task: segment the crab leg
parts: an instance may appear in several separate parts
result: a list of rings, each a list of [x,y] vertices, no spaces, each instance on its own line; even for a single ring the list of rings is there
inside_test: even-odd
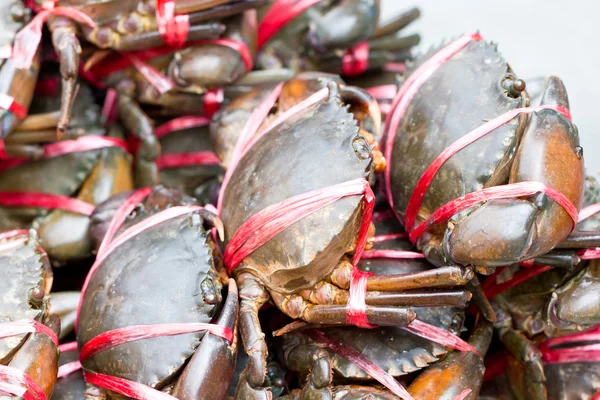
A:
[[[53,112],[42,113],[30,115],[25,118],[18,127],[18,131],[31,131],[49,129],[53,128],[55,129],[58,124],[60,117],[60,111],[51,111]]]
[[[471,269],[454,266],[436,268],[422,272],[398,275],[372,276],[367,279],[367,290],[395,291],[425,288],[462,286],[468,283],[473,276],[473,273]]]
[[[265,336],[262,331],[258,314],[259,309],[269,300],[269,294],[265,287],[250,274],[240,274],[237,280],[240,284],[240,332],[244,347],[249,359],[248,363],[241,375],[236,393],[236,398],[251,399],[271,399],[270,393],[265,389],[261,388],[266,376],[268,349],[265,340]]]
[[[523,373],[525,386],[524,391],[527,395],[527,399],[538,400],[543,400],[547,399],[544,370],[542,360],[542,355],[540,351],[533,343],[520,333],[513,329],[506,321],[499,322],[501,325],[498,330],[498,334],[501,341],[517,360],[525,364],[525,369]]]
[[[373,39],[379,38],[390,35],[394,34],[416,20],[421,16],[421,11],[417,8],[413,8],[395,17],[391,20],[383,24],[378,26],[375,32],[372,36]]]
[[[434,290],[426,292],[416,291],[394,292],[368,291],[366,294],[366,305],[393,306],[446,306],[465,307],[471,297],[471,293],[465,290]],[[347,304],[349,296],[349,292],[334,285],[326,282],[321,282],[312,289],[300,291],[300,294],[304,299],[314,304],[324,305],[329,304],[343,305]]]
[[[248,0],[244,1],[236,1],[231,4],[224,4],[202,11],[189,13],[189,20],[192,25],[202,21],[219,20],[226,17],[236,15],[250,9],[256,8],[267,3],[269,0]]]
[[[19,369],[32,378],[35,383],[42,389],[49,399],[54,387],[58,370],[58,363],[59,353],[57,348],[50,337],[43,333],[35,333],[31,334],[13,357],[9,364],[10,367]],[[57,334],[60,332],[60,320],[59,316],[52,313],[45,324]]]
[[[179,399],[221,399],[226,397],[230,384],[234,377],[237,358],[238,291],[234,280],[230,279],[227,299],[216,324],[229,327],[234,333],[234,342],[230,343],[224,339],[207,333],[174,386],[172,395]]]
[[[234,0],[177,0],[175,7],[175,14],[185,14],[190,13],[195,11],[199,11],[226,4],[231,2]]]
[[[154,134],[153,123],[133,98],[135,91],[135,84],[130,81],[120,81],[118,91],[118,107],[120,118],[127,129],[142,142],[136,155],[136,182],[139,187],[153,186],[157,184],[159,180],[157,167],[155,161],[160,152],[160,146]]]
[[[539,256],[548,253],[558,241],[564,240],[573,228],[573,220],[567,211],[543,192],[532,199],[509,199],[491,200],[476,208],[461,220],[456,223],[453,230],[447,233],[442,244],[446,255],[459,264],[470,263],[486,267],[505,265]],[[532,113],[519,145],[510,174],[509,183],[532,181],[541,182],[559,191],[579,210],[582,201],[585,175],[583,165],[583,158],[576,127],[563,115],[552,109],[543,109]],[[568,112],[568,100],[565,87],[559,77],[550,77],[546,82],[546,89],[542,99],[542,105],[556,105]]]
[[[158,31],[152,31],[137,34],[120,36],[118,43],[115,44],[114,49],[121,51],[131,51],[142,50],[154,47],[159,47],[164,45],[164,40]],[[226,29],[225,25],[219,22],[212,22],[210,23],[191,25],[186,39],[189,42],[200,40],[205,40],[216,39],[220,37]]]
[[[69,123],[71,111],[77,90],[77,80],[81,49],[79,41],[76,35],[77,28],[74,22],[65,17],[55,17],[50,19],[48,24],[52,34],[52,39],[53,45],[59,57],[62,82],[61,89],[61,104],[60,115],[56,126],[59,136],[66,132]]]
[[[298,398],[303,400],[306,399],[322,399],[324,400],[333,398],[332,392],[330,387],[332,383],[333,377],[330,357],[327,351],[319,348],[314,352],[312,359],[312,366],[306,384],[300,391]]]
[[[565,240],[558,244],[555,248],[558,249],[576,249],[591,248],[600,247],[600,231],[575,231],[570,234]]]

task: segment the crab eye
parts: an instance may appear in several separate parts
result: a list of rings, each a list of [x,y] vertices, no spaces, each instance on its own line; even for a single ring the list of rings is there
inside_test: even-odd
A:
[[[44,291],[41,287],[37,286],[30,290],[28,295],[30,303],[35,306],[38,307],[41,305],[43,300],[45,296],[45,292]]]
[[[371,158],[371,149],[365,138],[361,135],[357,135],[352,141],[352,145],[356,155],[359,159],[364,160]]]
[[[215,286],[213,281],[207,278],[202,281],[200,287],[205,304],[212,304],[210,305],[218,304],[221,300],[220,294]]]

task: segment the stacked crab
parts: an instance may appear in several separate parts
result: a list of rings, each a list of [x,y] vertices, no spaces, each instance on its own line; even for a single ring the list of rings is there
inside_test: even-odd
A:
[[[476,34],[466,35],[411,59],[420,37],[399,32],[420,15],[416,8],[382,23],[378,0],[12,0],[1,3],[4,32],[0,42],[0,255],[0,397],[19,399],[366,399],[561,399],[598,397],[600,378],[598,278],[600,189],[594,178],[586,178],[577,129],[571,120],[566,90],[560,78],[549,77],[539,105],[531,105],[528,90],[493,46]]]

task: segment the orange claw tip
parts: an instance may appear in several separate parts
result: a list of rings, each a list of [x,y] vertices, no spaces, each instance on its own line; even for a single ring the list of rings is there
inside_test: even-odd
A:
[[[274,337],[281,336],[285,334],[289,333],[312,326],[316,328],[316,326],[308,323],[304,321],[297,320],[285,326],[284,327],[274,331],[272,333]]]
[[[219,237],[220,241],[223,242],[225,238],[224,235],[224,227],[222,222],[220,218],[216,217],[214,223],[215,223],[215,227],[217,230]]]

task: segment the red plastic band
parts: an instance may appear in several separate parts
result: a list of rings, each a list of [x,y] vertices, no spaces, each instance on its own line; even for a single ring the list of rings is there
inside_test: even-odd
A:
[[[106,94],[102,109],[102,114],[105,120],[105,125],[108,125],[116,121],[118,112],[117,103],[118,94],[116,90],[112,88],[109,88],[106,93]]]
[[[31,377],[20,370],[15,368],[2,365],[0,365],[0,393],[21,397],[25,400],[46,400],[47,398],[43,391]]]
[[[38,96],[56,96],[59,90],[60,78],[57,76],[52,76],[48,77],[45,77],[38,79],[35,88],[34,94]]]
[[[367,328],[372,329],[377,326],[369,323],[366,314],[366,304],[367,282],[368,277],[375,275],[369,272],[363,272],[355,266],[353,267],[351,278],[348,301],[346,307],[346,323],[349,325],[354,325],[361,328]]]
[[[543,362],[548,364],[559,363],[586,362],[600,362],[600,326],[597,326],[587,331],[574,333],[550,339],[537,346],[542,353],[542,358]],[[596,342],[590,344],[580,345],[571,347],[553,348],[557,346],[573,343],[584,343],[587,342]]]
[[[78,349],[78,345],[76,341],[71,341],[73,342],[64,343],[59,345],[58,348],[61,353],[76,351]]]
[[[368,68],[369,46],[368,41],[362,41],[347,50],[346,54],[342,57],[342,74],[346,76],[355,76],[363,74]]]
[[[57,377],[59,379],[66,377],[77,371],[82,369],[82,367],[81,362],[77,360],[78,361],[73,361],[59,366]]]
[[[216,154],[210,151],[202,151],[200,152],[179,153],[165,154],[161,155],[156,161],[156,164],[159,169],[165,169],[201,165],[220,165],[220,160]]]
[[[364,259],[374,259],[378,258],[395,259],[416,259],[425,257],[422,253],[410,251],[398,250],[377,249],[373,250],[364,250],[362,257]]]
[[[553,268],[552,266],[542,265],[535,265],[536,266],[516,272],[510,279],[504,282],[497,284],[485,285],[484,292],[487,298],[490,299],[522,283]],[[485,282],[491,281],[492,283],[496,281],[497,275],[488,277]]]
[[[324,344],[338,354],[347,359],[373,378],[389,389],[393,393],[403,399],[408,400],[415,400],[396,379],[371,361],[358,351],[352,347],[336,339],[331,338],[320,330],[312,330],[307,332],[311,336],[319,342]]]
[[[322,0],[275,0],[264,16],[258,27],[258,34],[257,45],[258,49],[262,48],[264,44],[280,31],[285,25],[310,7],[320,2]]]
[[[224,253],[224,263],[230,275],[243,259],[294,223],[322,208],[342,198],[350,196],[365,195],[365,208],[363,212],[363,220],[358,237],[357,248],[353,261],[354,265],[360,257],[366,243],[374,197],[369,185],[364,178],[354,180],[315,190],[295,196],[265,208],[247,219],[238,229],[229,242]]]
[[[579,213],[578,223],[579,222],[580,222],[600,212],[600,203],[597,203],[583,208]]]
[[[390,234],[376,235],[373,240],[374,243],[377,243],[392,240],[399,239],[403,239],[408,237],[408,234],[407,234],[403,232],[401,233],[394,233]],[[374,217],[372,221],[374,222]]]
[[[171,336],[204,331],[224,339],[230,342],[233,342],[233,331],[227,327],[208,323],[170,323],[166,324],[142,325],[124,327],[104,332],[93,338],[84,345],[79,355],[79,361],[84,362],[95,355],[106,350],[129,342],[146,339],[167,336]]]
[[[161,125],[155,129],[154,133],[157,138],[160,138],[173,132],[176,131],[193,128],[206,126],[210,124],[211,120],[210,118],[203,116],[195,116],[191,115],[189,116],[184,116],[173,119]]]
[[[32,192],[0,191],[0,206],[25,207],[31,207],[51,210],[58,209],[88,216],[91,215],[95,207],[94,205],[71,197],[41,192]]]
[[[72,153],[96,150],[111,147],[118,147],[126,152],[128,151],[127,144],[123,141],[116,138],[94,135],[86,135],[73,140],[65,140],[52,143],[43,146],[44,150],[43,158],[52,158]],[[31,161],[31,160],[23,158],[11,158],[4,161],[0,162],[0,172],[24,163]]]
[[[46,2],[43,9],[24,27],[16,34],[14,42],[13,55],[15,68],[22,69],[29,69],[31,66],[42,36],[42,29],[45,22],[50,16],[55,15],[63,16],[94,28],[96,24],[88,15],[72,7],[55,7],[53,2]]]
[[[417,183],[409,200],[405,214],[405,226],[408,231],[413,228],[417,214],[427,191],[436,174],[445,162],[458,152],[474,142],[489,134],[499,127],[509,122],[520,114],[530,114],[536,111],[547,109],[553,109],[560,112],[559,107],[553,106],[537,106],[539,107],[521,108],[512,110],[502,115],[491,120],[458,139],[439,154],[422,175]],[[575,225],[578,219],[578,215],[576,207],[564,196],[560,200],[552,198],[559,203],[571,216]],[[572,213],[575,208],[575,214]],[[481,201],[486,200],[482,198]]]
[[[401,62],[391,62],[386,64],[385,64],[383,68],[384,71],[389,72],[404,73],[406,69],[406,64]]]
[[[533,195],[537,193],[544,193],[553,200],[563,207],[573,220],[573,228],[577,222],[578,213],[577,208],[559,191],[551,187],[540,182],[530,181],[522,182],[492,187],[469,193],[450,201],[439,208],[429,216],[426,220],[411,231],[409,235],[410,240],[414,243],[430,226],[447,220],[458,212],[473,206],[483,201]]]
[[[465,389],[458,395],[453,398],[453,400],[463,400],[465,399],[471,394],[472,390],[470,389]]]
[[[137,71],[141,73],[144,77],[161,95],[169,91],[174,87],[174,83],[167,77],[157,70],[152,66],[134,54],[132,53],[127,53],[123,52],[122,54],[127,58],[136,69]]]
[[[592,398],[592,400],[600,400],[600,391],[598,391]]]
[[[210,117],[216,113],[219,109],[224,100],[224,91],[222,88],[208,90],[204,95],[203,98],[203,107],[202,111],[205,115]]]
[[[426,323],[415,318],[408,326],[401,328],[416,335],[450,348],[465,352],[472,352],[483,359],[482,355],[471,345],[452,333],[438,327]]]
[[[57,347],[59,342],[57,335],[49,328],[43,324],[37,321],[33,320],[23,320],[14,322],[0,323],[0,338],[4,338],[18,335],[26,333],[32,333],[36,332],[44,334],[48,336]]]
[[[592,248],[588,249],[585,249],[577,252],[578,256],[583,260],[587,260],[600,258],[600,248]]]
[[[391,218],[395,216],[392,210],[387,210],[385,211],[379,212],[375,212],[373,213],[372,222],[380,222]]]
[[[156,20],[160,34],[165,43],[170,46],[179,47],[183,45],[186,41],[190,26],[189,17],[187,14],[175,15],[175,0],[156,0]]]
[[[387,85],[373,86],[375,87],[365,88],[365,89],[370,95],[379,101],[382,100],[389,99],[393,100],[396,94],[398,89],[395,84],[385,84]]]
[[[24,229],[17,229],[15,230],[6,231],[1,233],[0,234],[0,241],[1,241],[13,238],[20,235],[28,235],[28,231]]]
[[[94,385],[110,390],[128,397],[140,400],[179,400],[172,396],[140,383],[113,376],[103,374],[90,371],[84,369],[83,372],[85,381]]]
[[[12,113],[19,119],[24,119],[27,115],[27,109],[21,104],[16,101],[13,97],[9,95],[4,93],[0,93],[0,109],[4,109]]]
[[[477,33],[466,35],[453,42],[441,50],[426,61],[409,76],[397,92],[391,106],[392,112],[387,114],[384,126],[385,130],[381,140],[384,145],[384,156],[387,161],[387,165],[384,175],[384,180],[388,202],[399,221],[401,220],[394,207],[393,198],[390,188],[391,186],[390,170],[392,151],[398,125],[405,114],[410,102],[420,87],[442,64],[452,57],[466,46],[473,40],[482,40],[481,36]]]
[[[530,260],[525,260],[519,263],[520,266],[526,268],[530,268],[534,266],[534,259],[528,259]]]
[[[0,252],[3,252],[12,250],[20,246],[25,244],[27,241],[27,237],[26,236],[19,238],[10,240],[10,241],[4,243],[0,243]]]
[[[21,397],[25,400],[46,400],[46,395],[33,379],[22,371],[12,367],[0,365],[0,393]],[[53,342],[58,347],[58,337],[51,329],[37,321],[33,320],[23,320],[14,322],[4,323],[0,323],[0,338],[4,338],[19,335],[26,333],[38,332],[47,335]],[[15,236],[17,231],[11,231],[10,235]]]
[[[3,139],[0,139],[0,163],[4,160],[8,159],[9,157],[5,150],[5,146],[4,141]]]

